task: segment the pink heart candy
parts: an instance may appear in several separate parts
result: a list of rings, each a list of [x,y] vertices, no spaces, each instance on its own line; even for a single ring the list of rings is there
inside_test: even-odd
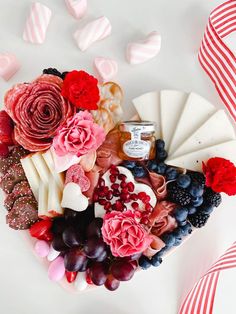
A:
[[[112,59],[100,57],[96,57],[94,60],[94,68],[97,75],[100,81],[103,82],[112,81],[117,74],[118,70],[118,65],[116,61]]]
[[[48,269],[48,275],[49,279],[56,282],[61,280],[64,276],[65,274],[65,270],[64,261],[63,257],[59,256],[54,260],[52,261]]]
[[[6,54],[0,54],[0,75],[3,79],[7,81],[8,80],[19,70],[20,66],[20,64],[15,55],[8,53],[4,53]]]

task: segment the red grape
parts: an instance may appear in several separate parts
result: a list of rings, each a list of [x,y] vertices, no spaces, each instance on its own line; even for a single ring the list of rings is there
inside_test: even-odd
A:
[[[98,286],[103,285],[106,281],[107,277],[105,265],[101,263],[97,262],[96,262],[91,266],[90,271],[90,276],[93,283]]]
[[[81,241],[79,235],[74,229],[72,226],[70,226],[66,228],[63,233],[62,236],[64,242],[68,247],[72,247],[77,246],[81,244]]]
[[[74,248],[72,249],[71,249],[65,254],[64,259],[65,269],[70,272],[76,272],[80,270],[83,267],[84,263],[87,263],[87,259],[83,251],[80,250],[82,249]]]
[[[109,274],[106,281],[104,285],[108,290],[113,291],[117,289],[118,289],[118,288],[120,285],[120,281],[115,278],[110,274]]]
[[[84,246],[84,251],[87,257],[94,259],[98,258],[106,249],[106,245],[102,239],[102,238],[99,239],[95,238],[91,238],[87,240]]]
[[[133,266],[130,262],[124,261],[120,260],[122,261],[115,261],[111,266],[111,272],[112,274],[117,280],[122,281],[126,281],[130,280],[133,276],[135,272],[135,268]]]
[[[98,258],[96,258],[97,263],[98,262],[102,262],[105,261],[108,255],[107,251],[106,250],[102,252],[104,253],[101,253],[101,256],[100,254]]]
[[[61,252],[67,250],[69,248],[65,243],[62,238],[62,235],[60,234],[56,234],[53,239],[52,243],[52,247],[57,251]]]
[[[88,226],[87,231],[86,233],[88,238],[95,237],[101,237],[101,230],[103,222],[103,219],[101,218],[95,218]]]

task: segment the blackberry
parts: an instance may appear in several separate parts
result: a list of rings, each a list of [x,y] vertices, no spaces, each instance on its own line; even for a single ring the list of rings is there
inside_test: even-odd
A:
[[[172,182],[167,185],[168,195],[169,200],[182,206],[185,206],[190,204],[192,199],[191,195],[184,189],[178,186],[177,183],[173,182]]]
[[[61,78],[64,80],[66,76],[69,72],[67,71],[63,72],[62,71]]]
[[[205,186],[205,182],[206,180],[204,174],[203,174],[199,172],[189,172],[187,173],[190,178],[191,178],[192,182],[195,182],[201,185],[201,187],[204,187]]]
[[[61,72],[60,72],[55,68],[48,68],[43,70],[43,74],[49,74],[57,76],[61,78],[62,78],[62,76]]]
[[[189,221],[192,225],[193,226],[197,228],[201,228],[202,227],[206,224],[207,221],[210,216],[209,214],[206,214],[199,211],[199,212],[196,213],[192,215],[189,215],[188,218]]]
[[[221,194],[213,191],[211,188],[206,188],[203,196],[204,200],[204,204],[211,205],[215,207],[218,207],[221,203],[222,201]]]

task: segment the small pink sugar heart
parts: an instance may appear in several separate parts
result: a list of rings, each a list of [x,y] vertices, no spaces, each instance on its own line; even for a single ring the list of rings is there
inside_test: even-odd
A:
[[[98,77],[101,82],[105,82],[113,80],[116,75],[117,75],[118,69],[118,65],[116,61],[112,59],[100,57],[96,57],[94,60],[94,68]]]

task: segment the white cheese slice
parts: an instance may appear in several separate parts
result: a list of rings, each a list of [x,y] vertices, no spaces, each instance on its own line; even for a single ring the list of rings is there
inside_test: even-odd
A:
[[[152,121],[156,123],[156,136],[157,138],[161,138],[161,128],[160,107],[160,93],[158,92],[151,92],[144,94],[136,98],[132,101],[136,110],[137,110],[139,116],[141,120],[150,121]]]
[[[63,189],[64,185],[64,174],[62,173],[58,173],[56,172],[54,163],[52,155],[50,150],[47,150],[46,152],[42,154],[42,156],[46,163],[52,175],[60,188]]]
[[[45,161],[42,156],[42,153],[39,152],[37,153],[32,154],[31,158],[33,163],[39,174],[40,178],[43,182],[44,184],[48,184],[49,180],[50,173],[49,169],[46,164]]]
[[[38,214],[40,218],[51,217],[51,215],[48,211],[48,189],[49,189],[48,185],[44,184],[43,181],[40,181],[39,188],[38,206]]]
[[[184,108],[185,103],[187,99],[187,93],[181,92],[182,91],[170,90],[162,90],[160,93],[160,103],[161,125],[161,131],[163,139],[165,142],[165,147],[167,151],[168,151],[171,139],[173,135],[178,122],[182,112]]]
[[[227,159],[234,163],[236,166],[236,140],[233,140],[223,143],[205,148],[179,157],[173,159],[169,158],[165,161],[168,165],[184,168],[195,171],[202,171],[202,161],[206,162],[209,158],[215,157],[219,157]]]
[[[227,141],[235,139],[235,132],[233,127],[226,113],[222,110],[219,110],[214,114],[196,131],[181,145],[177,149],[169,158],[173,159],[175,157],[179,156],[205,148],[211,146],[226,142]]]
[[[175,131],[172,138],[169,149],[169,155],[172,155],[178,147],[198,129],[216,110],[214,106],[202,97],[194,93],[191,93],[188,98],[178,123]]]
[[[38,198],[40,178],[38,173],[29,155],[26,157],[21,159],[20,161],[24,170],[26,176],[33,193],[37,201],[38,201]]]
[[[61,190],[54,179],[52,175],[50,175],[49,180],[48,200],[48,212],[53,215],[53,217],[60,215],[61,215],[65,212],[64,211],[61,206],[62,195],[62,191]]]

